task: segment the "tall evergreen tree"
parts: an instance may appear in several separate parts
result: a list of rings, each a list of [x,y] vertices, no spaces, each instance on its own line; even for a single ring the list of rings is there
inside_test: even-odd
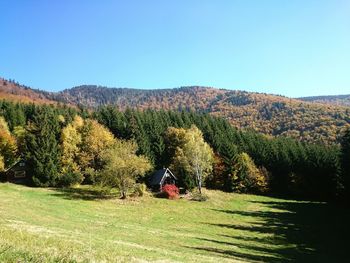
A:
[[[59,167],[60,153],[57,139],[59,127],[58,116],[54,114],[53,110],[49,108],[42,108],[37,111],[32,122],[28,125],[25,139],[26,149],[25,157],[29,167],[29,174],[31,175],[33,183],[37,186],[54,186],[57,184],[59,175]]]
[[[342,169],[342,180],[344,188],[344,192],[345,196],[348,201],[350,200],[350,129],[348,129],[345,134],[342,141],[342,151],[341,155]]]

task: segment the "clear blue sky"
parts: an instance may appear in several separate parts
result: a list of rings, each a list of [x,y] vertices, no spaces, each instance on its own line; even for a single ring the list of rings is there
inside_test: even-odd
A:
[[[166,0],[82,1],[0,0],[0,76],[13,79],[35,88],[56,91],[82,84],[95,84],[118,87],[147,88],[169,88],[190,85],[198,85],[272,93],[293,96],[332,94],[350,94],[350,0],[186,0]]]

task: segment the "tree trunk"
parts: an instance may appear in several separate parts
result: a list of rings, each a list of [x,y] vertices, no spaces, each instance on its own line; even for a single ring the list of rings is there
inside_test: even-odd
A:
[[[127,198],[126,191],[127,190],[126,185],[124,180],[122,180],[120,189],[121,193],[121,199],[125,199]]]
[[[199,173],[198,163],[196,166],[196,175],[198,186],[199,193],[202,194],[201,187],[202,189],[202,184],[201,177]]]
[[[121,195],[122,193],[121,198],[122,199],[126,199],[127,198],[126,193],[125,191],[122,191]]]
[[[200,194],[202,194],[201,187],[202,189],[202,183],[200,178],[198,181],[198,189]]]

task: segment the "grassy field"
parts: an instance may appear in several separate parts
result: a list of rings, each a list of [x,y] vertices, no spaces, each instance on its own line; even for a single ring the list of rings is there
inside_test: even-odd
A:
[[[0,183],[0,262],[145,262],[149,261],[172,262],[343,262],[347,259],[349,244],[349,210],[324,203],[292,201],[260,196],[231,194],[215,191],[205,191],[210,198],[208,202],[196,202],[183,199],[174,201],[149,197],[124,201],[113,198],[101,198],[93,189],[85,187],[69,190],[42,189]]]

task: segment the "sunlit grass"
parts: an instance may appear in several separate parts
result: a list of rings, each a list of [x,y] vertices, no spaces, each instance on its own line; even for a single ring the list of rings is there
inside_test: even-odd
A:
[[[257,261],[274,262],[297,261],[304,259],[308,261],[325,262],[341,260],[346,254],[345,244],[348,230],[344,230],[346,221],[350,218],[347,210],[322,203],[300,202],[250,195],[229,194],[218,191],[205,191],[210,198],[207,202],[197,202],[181,199],[176,201],[156,198],[149,196],[127,200],[120,200],[116,198],[105,198],[88,186],[66,191],[52,189],[32,188],[10,184],[0,184],[0,262],[17,262],[21,260],[27,262],[134,262],[159,260],[169,262],[208,262]],[[331,231],[328,224],[332,225]]]

